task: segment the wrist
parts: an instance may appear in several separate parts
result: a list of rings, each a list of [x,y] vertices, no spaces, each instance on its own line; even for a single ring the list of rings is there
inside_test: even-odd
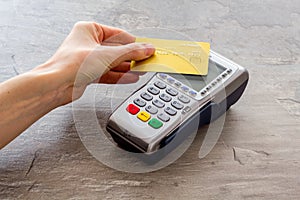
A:
[[[72,95],[74,84],[72,80],[68,79],[69,75],[64,68],[51,63],[45,63],[30,71],[27,75],[34,77],[35,81],[37,85],[34,92],[35,94],[39,95],[44,102],[49,102],[52,108],[53,109],[60,106],[70,103],[72,100]]]

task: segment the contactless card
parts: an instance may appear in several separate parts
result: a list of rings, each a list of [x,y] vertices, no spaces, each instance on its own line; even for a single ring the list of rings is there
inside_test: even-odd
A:
[[[209,43],[178,40],[168,40],[149,38],[137,38],[135,42],[148,43],[155,45],[156,50],[155,54],[151,57],[145,60],[141,61],[132,61],[131,66],[131,71],[154,72],[177,73],[184,74],[203,75],[207,75],[208,71],[208,67],[210,47]]]

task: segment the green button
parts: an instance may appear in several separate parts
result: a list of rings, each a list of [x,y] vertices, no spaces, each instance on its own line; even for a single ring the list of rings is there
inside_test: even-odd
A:
[[[163,123],[157,119],[155,118],[154,118],[150,120],[148,124],[153,128],[156,129],[158,129],[163,126]]]

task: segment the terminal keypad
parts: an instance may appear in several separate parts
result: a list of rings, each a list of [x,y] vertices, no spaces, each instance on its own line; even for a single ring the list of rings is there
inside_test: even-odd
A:
[[[162,81],[157,81],[152,85],[146,88],[147,91],[140,93],[138,98],[134,99],[132,104],[131,102],[126,109],[131,115],[135,115],[141,122],[148,123],[149,126],[155,129],[161,128],[165,124],[163,123],[168,123],[171,119],[183,111],[180,111],[184,109],[191,100],[190,98],[180,93],[175,89],[171,87],[167,86],[167,84]],[[168,80],[169,83],[172,80]]]

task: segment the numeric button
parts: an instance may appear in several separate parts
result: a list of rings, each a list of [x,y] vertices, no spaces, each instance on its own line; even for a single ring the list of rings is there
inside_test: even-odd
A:
[[[148,93],[149,92],[154,95],[158,95],[160,92],[161,91],[154,87],[149,87],[148,89]]]
[[[171,88],[169,88],[165,91],[170,95],[173,96],[177,96],[178,94],[179,93],[175,90]]]
[[[169,102],[173,99],[171,97],[165,94],[161,94],[160,97],[160,99],[166,102]]]
[[[150,113],[151,114],[156,114],[158,111],[158,109],[151,105],[150,105],[146,107],[146,111]]]
[[[183,95],[179,96],[178,99],[182,102],[186,104],[190,102],[190,99],[187,97]]]
[[[167,107],[164,111],[168,114],[172,116],[175,116],[177,113],[177,111],[169,107]]]
[[[157,116],[157,117],[164,122],[168,122],[170,119],[170,117],[164,113],[162,113]]]
[[[156,100],[153,101],[153,105],[154,105],[159,108],[162,108],[166,105],[161,101],[156,99]]]
[[[184,106],[180,103],[177,101],[173,101],[171,104],[173,107],[179,110],[183,109]]]
[[[141,96],[144,100],[149,101],[151,101],[153,98],[151,95],[146,92],[145,92],[141,94]]]
[[[138,98],[134,100],[134,102],[137,106],[142,107],[146,106],[146,102],[139,98]]]
[[[166,88],[166,84],[163,83],[159,81],[157,81],[154,85],[160,89],[165,89]]]

